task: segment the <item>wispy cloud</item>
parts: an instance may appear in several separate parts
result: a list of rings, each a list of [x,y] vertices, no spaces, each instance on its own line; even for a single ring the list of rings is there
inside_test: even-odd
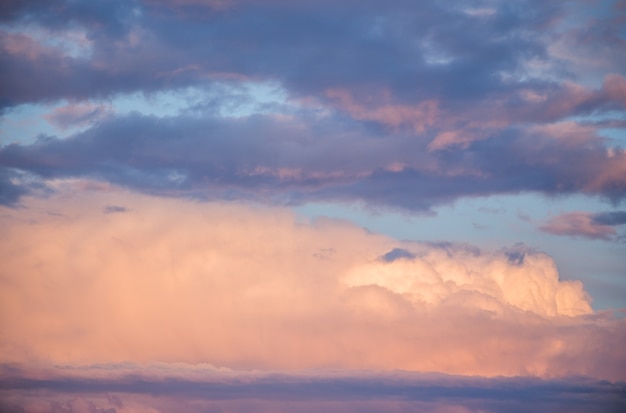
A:
[[[88,126],[112,114],[112,109],[109,107],[101,105],[87,104],[70,104],[58,108],[53,111],[44,117],[52,124],[62,129],[75,126]]]
[[[583,237],[592,239],[615,240],[619,231],[614,227],[626,224],[626,211],[618,211],[598,213],[581,212],[577,211],[562,214],[554,217],[540,227],[541,230],[556,235],[576,237]]]
[[[126,207],[114,205],[108,205],[103,208],[104,212],[108,214],[114,213],[118,213],[127,212],[128,210]]]

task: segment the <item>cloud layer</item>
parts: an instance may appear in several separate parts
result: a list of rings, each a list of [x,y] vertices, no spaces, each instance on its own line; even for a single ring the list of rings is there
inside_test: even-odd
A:
[[[625,10],[618,1],[556,3],[531,0],[517,2],[491,1],[484,4],[425,2],[355,2],[351,0],[305,4],[282,1],[135,1],[105,2],[10,2],[3,6],[0,40],[0,104],[6,116],[27,104],[55,104],[45,118],[62,132],[75,125],[88,128],[66,140],[44,135],[34,144],[18,143],[9,135],[0,148],[1,177],[20,172],[44,187],[49,180],[62,177],[95,178],[144,192],[205,198],[254,199],[275,203],[297,203],[309,201],[356,201],[421,212],[463,197],[526,192],[597,195],[619,203],[626,194],[626,152],[602,134],[607,126],[622,132],[626,95],[624,40],[620,27]],[[180,113],[163,116],[120,113],[110,102],[132,94],[174,94],[192,90],[197,97],[183,104]],[[16,205],[24,193],[37,193],[25,181],[0,179],[1,203]],[[272,85],[282,99],[260,103],[262,93],[242,94],[250,86]]]
[[[100,190],[90,195],[66,195],[45,200],[28,199],[28,210],[4,209],[1,217],[4,234],[0,247],[2,261],[0,298],[3,362],[81,364],[133,361],[138,363],[163,362],[207,363],[234,368],[286,369],[321,368],[393,369],[446,372],[451,374],[560,376],[574,374],[622,380],[625,355],[620,344],[626,332],[622,321],[594,315],[580,282],[560,280],[552,258],[521,245],[493,253],[462,245],[401,242],[367,232],[346,222],[329,220],[302,223],[286,210],[172,200],[156,202],[153,198]]]
[[[3,412],[42,413],[156,413],[174,411],[181,413],[220,412],[272,412],[279,411],[299,413],[320,411],[347,412],[523,412],[531,409],[536,412],[585,412],[591,410],[617,412],[625,406],[624,385],[578,378],[547,380],[528,378],[484,378],[398,372],[377,373],[362,371],[341,372],[331,371],[313,371],[285,374],[218,370],[211,366],[167,365],[136,366],[128,365],[103,365],[79,368],[42,368],[26,371],[13,367],[1,366],[0,383],[5,391],[0,403]]]

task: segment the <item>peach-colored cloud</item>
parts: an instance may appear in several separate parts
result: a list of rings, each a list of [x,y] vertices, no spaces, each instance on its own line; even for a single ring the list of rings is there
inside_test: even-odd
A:
[[[474,250],[456,250],[452,260],[447,250],[427,248],[413,249],[416,259],[369,263],[353,268],[347,276],[348,284],[353,286],[366,285],[378,285],[403,296],[416,305],[436,306],[452,300],[461,304],[501,313],[507,305],[544,316],[556,316],[560,315],[573,316],[588,314],[592,312],[580,283],[559,281],[557,269],[552,259],[546,254],[519,252],[520,265],[511,265],[511,259],[499,254],[493,255],[476,254]]]
[[[468,247],[402,242],[371,233],[346,222],[330,220],[302,221],[286,210],[248,207],[236,204],[207,204],[111,192],[76,195],[65,193],[48,199],[25,199],[25,209],[1,209],[0,220],[3,236],[0,242],[0,362],[72,364],[123,362],[208,363],[232,368],[293,369],[325,367],[359,369],[395,369],[475,375],[527,375],[554,376],[574,374],[624,380],[624,324],[592,312],[580,282],[560,281],[553,261],[546,255],[521,247],[486,254]],[[119,207],[119,214],[104,213],[110,204]]]

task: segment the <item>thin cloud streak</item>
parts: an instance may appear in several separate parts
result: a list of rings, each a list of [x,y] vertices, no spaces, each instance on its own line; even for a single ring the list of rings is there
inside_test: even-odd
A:
[[[278,408],[292,412],[307,412],[327,406],[338,412],[367,411],[430,411],[443,412],[452,411],[479,412],[527,411],[529,407],[538,412],[582,412],[589,408],[616,411],[625,405],[624,384],[603,382],[580,378],[553,380],[520,377],[491,379],[405,372],[329,371],[306,371],[289,374],[218,370],[210,366],[169,365],[127,366],[107,365],[63,368],[23,370],[18,367],[4,366],[0,379],[3,389],[11,391],[11,396],[3,403],[30,413],[37,403],[48,402],[52,407],[65,405],[66,411],[73,413],[83,406],[92,406],[89,411],[122,413],[129,411],[168,411],[173,407],[184,413],[225,409],[243,412],[269,412]]]
[[[598,213],[593,213],[577,211],[562,214],[554,217],[540,227],[541,230],[554,235],[576,237],[582,237],[592,239],[613,240],[618,238],[618,231],[615,227],[626,224],[626,211],[618,211]]]

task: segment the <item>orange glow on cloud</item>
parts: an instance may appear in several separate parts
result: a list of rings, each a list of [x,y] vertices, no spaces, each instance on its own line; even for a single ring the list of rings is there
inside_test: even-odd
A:
[[[623,380],[625,323],[593,312],[580,282],[558,281],[558,272],[550,256],[524,249],[487,253],[460,246],[403,242],[370,233],[347,222],[331,220],[304,222],[285,209],[161,199],[114,191],[58,196],[48,199],[26,199],[24,208],[1,210],[0,271],[0,363],[82,364],[127,362],[204,363],[238,369],[280,369],[333,368],[432,371],[469,375],[536,375],[549,377],[576,374]]]

